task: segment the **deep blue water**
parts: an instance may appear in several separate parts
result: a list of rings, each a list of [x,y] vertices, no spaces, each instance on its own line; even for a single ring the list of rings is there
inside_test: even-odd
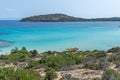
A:
[[[21,48],[21,47],[25,46],[26,47],[30,50],[32,49],[36,49],[41,52],[51,50],[55,50],[59,51],[64,50],[67,48],[72,48],[76,47],[80,49],[81,50],[91,50],[96,49],[103,50],[111,48],[111,47],[120,46],[120,22],[35,22],[28,22],[10,21],[0,21],[0,52],[3,53],[9,52],[12,48],[17,47]]]

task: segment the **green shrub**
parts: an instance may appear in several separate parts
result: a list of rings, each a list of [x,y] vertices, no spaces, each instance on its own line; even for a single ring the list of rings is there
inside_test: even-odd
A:
[[[45,80],[52,80],[56,78],[57,78],[57,74],[56,74],[54,69],[50,68],[49,68],[45,70],[46,73]]]
[[[86,58],[84,56],[72,53],[63,53],[65,54],[61,53],[63,54],[51,55],[49,55],[41,58],[40,63],[40,65],[44,65],[44,66],[53,68],[54,69],[58,70],[63,67],[68,66],[79,64]]]
[[[91,63],[89,62],[85,64],[85,68],[95,70],[100,70],[101,68],[100,64],[96,63]]]
[[[94,51],[88,54],[90,55],[87,56],[97,57],[95,58],[105,57],[106,55],[107,54],[103,51],[95,51],[94,53]]]
[[[40,60],[40,64],[47,66],[45,67],[50,67],[54,69],[58,69],[65,65],[66,64],[66,60],[60,55],[55,55],[57,56],[52,56],[44,57]]]
[[[30,70],[18,70],[16,71],[12,68],[3,68],[5,69],[0,69],[0,80],[42,80],[42,79],[38,72],[37,72]]]
[[[109,69],[105,71],[102,77],[102,80],[120,80],[120,73],[114,70],[110,69]]]

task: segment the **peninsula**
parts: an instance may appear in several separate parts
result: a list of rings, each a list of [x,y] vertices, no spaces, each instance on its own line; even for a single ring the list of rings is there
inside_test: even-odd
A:
[[[98,21],[120,21],[120,17],[116,17],[106,18],[90,18],[92,19],[81,18],[70,16],[69,16],[65,14],[60,14],[56,13],[58,14],[51,14],[41,15],[28,17],[21,19],[20,22],[81,22],[85,21],[83,22],[88,21],[93,21],[91,22]]]

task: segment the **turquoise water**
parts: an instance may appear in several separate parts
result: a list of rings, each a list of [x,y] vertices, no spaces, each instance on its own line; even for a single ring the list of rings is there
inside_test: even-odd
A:
[[[11,49],[15,47],[19,47],[20,48],[24,46],[28,48],[29,50],[34,49],[36,49],[41,52],[51,50],[55,50],[59,51],[64,50],[67,48],[72,48],[76,47],[80,49],[81,50],[91,50],[95,49],[104,50],[111,48],[111,47],[120,46],[120,22],[36,22],[38,23],[32,22],[28,22],[24,23],[16,21],[0,21],[0,53],[8,53]]]

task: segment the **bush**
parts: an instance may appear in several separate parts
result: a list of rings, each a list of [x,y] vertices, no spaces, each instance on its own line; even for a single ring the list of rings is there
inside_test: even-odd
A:
[[[96,63],[91,63],[89,62],[85,64],[85,68],[95,70],[100,70],[101,68],[100,64]]]
[[[44,57],[40,60],[40,64],[47,66],[45,67],[50,67],[54,69],[58,69],[57,70],[66,64],[66,60],[60,55],[55,55],[57,56],[50,56]]]
[[[42,80],[42,79],[38,72],[37,72],[30,70],[18,70],[16,71],[12,68],[3,68],[5,69],[0,69],[0,80]]]
[[[36,50],[31,51],[31,54],[32,52],[31,57],[35,57],[38,53],[38,51]]]
[[[110,69],[107,70],[103,73],[102,80],[120,80],[120,73],[114,70]]]
[[[68,66],[79,64],[86,58],[84,56],[72,53],[63,53],[65,54],[61,53],[63,54],[51,55],[49,55],[41,58],[40,63],[40,65],[44,65],[46,67],[50,67],[54,69],[59,70],[63,67]]]
[[[46,73],[45,80],[54,80],[52,79],[57,78],[57,74],[56,74],[54,69],[50,68],[49,68],[45,70]]]
[[[106,55],[107,54],[103,51],[94,51],[88,54],[90,55],[87,56],[97,57],[95,58],[105,57]]]
[[[95,78],[92,80],[102,80],[99,78]]]
[[[73,77],[69,74],[65,74],[60,80],[81,80],[79,78],[75,78]]]

